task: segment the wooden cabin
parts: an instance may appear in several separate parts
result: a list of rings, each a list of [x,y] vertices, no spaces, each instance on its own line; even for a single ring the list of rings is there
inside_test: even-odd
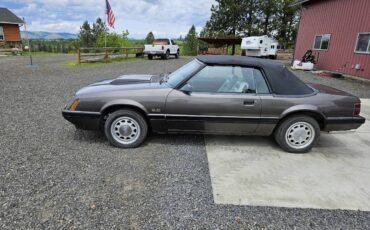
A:
[[[20,30],[19,27],[23,25],[24,22],[18,17],[16,15],[6,8],[1,8],[0,6],[0,49],[6,49],[15,48],[22,49]]]

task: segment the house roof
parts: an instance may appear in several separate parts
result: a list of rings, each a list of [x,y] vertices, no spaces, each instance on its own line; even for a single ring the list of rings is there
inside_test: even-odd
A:
[[[306,4],[317,2],[323,2],[327,0],[297,0],[291,5],[293,6],[305,4],[308,3]]]
[[[280,95],[303,95],[312,94],[314,91],[290,71],[282,63],[277,61],[257,58],[241,56],[215,55],[203,55],[195,57],[200,61],[206,64],[211,65],[233,65],[244,66],[262,68],[273,93]]]
[[[310,1],[311,0],[297,0],[296,2],[291,5],[293,6],[300,5]]]
[[[4,8],[0,7],[0,23],[9,24],[22,24],[24,23],[23,20],[22,20],[9,10],[6,8]]]

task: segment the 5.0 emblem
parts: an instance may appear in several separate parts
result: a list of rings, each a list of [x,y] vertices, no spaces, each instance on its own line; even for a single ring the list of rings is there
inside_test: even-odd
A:
[[[152,108],[151,111],[154,112],[161,112],[161,109],[159,108]]]

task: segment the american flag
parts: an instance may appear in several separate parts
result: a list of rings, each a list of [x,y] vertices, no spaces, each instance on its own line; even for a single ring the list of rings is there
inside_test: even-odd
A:
[[[106,12],[108,25],[113,28],[114,28],[115,17],[108,1],[109,0],[106,0]]]

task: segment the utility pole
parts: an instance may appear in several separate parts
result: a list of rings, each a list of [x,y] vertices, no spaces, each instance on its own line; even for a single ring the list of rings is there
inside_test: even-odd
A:
[[[28,47],[30,62],[30,66],[34,65],[33,64],[32,57],[31,47],[29,37],[27,31],[26,22],[24,16],[23,18],[24,23],[24,27],[27,43],[28,43]]]

